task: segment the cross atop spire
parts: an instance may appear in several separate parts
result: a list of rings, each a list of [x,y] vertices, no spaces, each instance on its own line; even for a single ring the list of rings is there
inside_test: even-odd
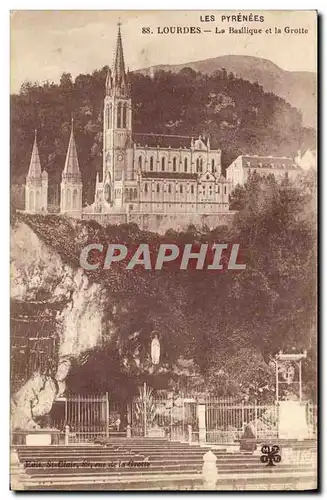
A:
[[[117,41],[114,61],[113,70],[113,76],[116,81],[125,77],[125,67],[123,49],[121,33],[121,29],[120,28],[121,24],[119,20],[118,24],[118,28]]]
[[[121,29],[121,23],[119,20],[118,24],[117,41],[113,60],[112,71],[109,69],[107,76],[106,83],[106,91],[107,95],[115,95],[118,97],[126,97],[129,93],[130,89],[128,83],[128,79],[126,74],[124,57],[122,40]]]

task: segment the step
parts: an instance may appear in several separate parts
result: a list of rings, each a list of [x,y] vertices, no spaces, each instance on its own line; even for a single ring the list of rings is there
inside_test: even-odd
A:
[[[63,469],[34,470],[25,469],[29,477],[47,480],[60,476],[65,478],[83,475],[83,477],[102,477],[104,474],[106,477],[117,476],[117,469],[113,469],[99,470],[87,468],[80,468],[75,470],[75,474],[71,469]],[[123,469],[119,469],[119,476],[137,476],[148,477],[159,473],[163,475],[170,474],[182,474],[186,473],[201,474],[203,469],[200,467],[196,468],[192,465],[179,469],[175,467],[161,467],[146,469],[135,469],[129,468],[125,470]],[[267,470],[263,467],[258,466],[246,470],[242,468],[232,469],[225,469],[220,471],[219,478],[222,474],[227,475],[232,475],[239,474],[245,477],[254,473],[260,476],[268,474]],[[294,468],[296,467],[284,467],[269,472],[272,476],[281,474],[286,472],[294,474],[298,476],[303,473],[313,473],[312,469],[309,467]]]
[[[101,489],[112,490],[119,489],[126,490],[135,489],[139,490],[148,489],[154,490],[167,489],[174,489],[179,485],[184,489],[192,489],[193,485],[197,489],[203,489],[203,484],[202,477],[192,474],[185,474],[181,476],[171,474],[167,477],[163,477],[159,475],[146,478],[141,477],[137,479],[132,476],[126,476],[122,477],[116,476],[109,478],[105,476],[92,478],[80,476],[67,478],[61,477],[43,481],[28,480],[24,489],[28,490],[40,489],[45,490],[50,489],[90,490]],[[312,483],[311,489],[315,487],[316,479],[314,474],[304,472],[299,479],[297,475],[286,473],[275,476],[263,474],[258,477],[257,474],[247,475],[245,479],[243,475],[231,477],[227,475],[220,475],[217,484],[217,491],[222,489],[229,490],[236,488],[240,490],[245,489],[251,489],[254,485],[263,490],[270,489],[268,486],[291,485],[293,489],[296,485]]]

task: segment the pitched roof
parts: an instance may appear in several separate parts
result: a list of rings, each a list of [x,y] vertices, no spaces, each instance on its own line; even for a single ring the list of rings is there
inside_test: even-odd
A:
[[[33,147],[31,157],[28,175],[29,178],[37,178],[41,177],[41,166],[38,149],[37,142],[37,132],[35,129],[35,135]]]
[[[71,133],[66,157],[64,169],[63,173],[65,174],[69,174],[80,175],[80,173],[77,153],[73,129],[73,121],[72,119]]]
[[[138,146],[144,147],[146,146],[150,148],[156,148],[156,147],[168,149],[168,148],[175,149],[190,149],[192,137],[172,135],[156,134],[151,134],[133,133],[132,138],[133,142]]]
[[[296,169],[298,168],[293,159],[289,157],[283,157],[263,156],[245,155],[241,155],[243,167],[260,168],[269,168],[292,169]]]

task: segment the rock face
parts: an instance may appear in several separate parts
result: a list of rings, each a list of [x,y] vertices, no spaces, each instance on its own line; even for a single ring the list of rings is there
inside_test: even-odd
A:
[[[16,394],[12,397],[11,414],[11,425],[13,430],[17,429],[28,430],[41,428],[35,421],[35,418],[45,415],[51,410],[54,401],[58,393],[58,387],[54,380],[50,377],[37,373],[32,376]]]
[[[82,269],[76,269],[64,263],[59,255],[42,241],[27,224],[20,222],[12,230],[11,247],[11,299],[32,303],[41,299],[46,302],[63,304],[57,311],[55,336],[59,339],[59,352],[55,370],[51,374],[34,373],[28,381],[12,397],[12,429],[29,429],[39,427],[33,419],[48,414],[56,397],[63,394],[65,390],[65,380],[69,372],[72,359],[77,359],[83,352],[96,346],[101,341],[103,326],[103,317],[106,295],[100,284],[90,283]]]

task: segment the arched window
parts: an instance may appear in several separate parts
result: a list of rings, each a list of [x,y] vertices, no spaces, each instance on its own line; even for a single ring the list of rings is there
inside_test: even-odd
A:
[[[135,199],[137,199],[137,190],[138,189],[134,188],[134,194],[133,192],[134,198]]]
[[[125,199],[128,200],[129,198],[129,189],[127,188],[125,188]]]
[[[200,164],[199,158],[197,158],[196,163],[196,171],[199,172],[199,168]]]
[[[41,208],[40,197],[40,193],[37,189],[36,194],[36,199],[35,206],[36,210],[39,210]]]
[[[144,189],[145,193],[148,193],[148,185],[146,182],[144,185]]]
[[[153,156],[151,156],[150,161],[150,171],[153,171],[154,165],[154,160]]]
[[[111,103],[108,109],[108,128],[112,128],[112,106]]]
[[[227,186],[224,186],[224,194],[227,194]]]
[[[71,207],[71,193],[70,189],[67,189],[66,207],[68,209],[72,208]]]
[[[215,173],[215,161],[213,158],[211,163],[212,169],[212,173]]]
[[[122,127],[125,128],[126,128],[127,124],[127,103],[125,103],[124,105],[123,103],[122,110]]]
[[[188,168],[188,161],[186,157],[184,160],[184,172],[187,172]]]
[[[180,192],[182,195],[183,191],[183,186],[181,183],[180,188]]]
[[[211,197],[212,193],[212,187],[210,184],[209,189],[209,194]]]
[[[168,184],[168,193],[171,194],[171,184]]]
[[[220,185],[218,185],[218,194],[220,194]]]
[[[107,124],[107,128],[110,128],[110,117],[111,109],[111,105],[109,106],[107,106],[106,109]]]
[[[191,185],[191,194],[194,194],[194,185]]]
[[[77,189],[74,189],[73,192],[73,209],[76,209],[77,207],[77,198],[78,192],[77,194]]]
[[[117,128],[121,128],[122,120],[122,105],[119,101],[117,108]]]
[[[29,208],[30,210],[34,210],[34,191],[30,191],[29,196]]]
[[[176,172],[177,166],[177,161],[175,156],[173,159],[173,171]]]
[[[142,155],[140,155],[138,159],[138,165],[141,170],[142,168]]]
[[[160,191],[160,184],[157,184],[157,185],[156,189],[158,194]]]
[[[200,158],[200,163],[199,161],[200,166],[199,167],[201,173],[203,170],[203,160],[204,159]]]
[[[164,171],[165,171],[165,167],[166,159],[165,157],[162,157],[161,162],[161,170]]]
[[[104,196],[106,201],[109,202],[111,201],[111,194],[110,185],[108,184],[106,184],[104,190]]]

